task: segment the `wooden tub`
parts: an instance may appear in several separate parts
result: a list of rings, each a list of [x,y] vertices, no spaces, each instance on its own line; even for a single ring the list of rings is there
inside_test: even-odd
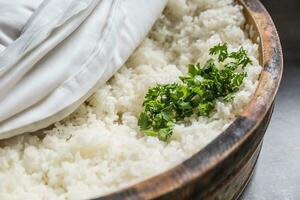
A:
[[[272,115],[274,99],[280,83],[283,67],[283,63],[282,52],[279,38],[275,27],[270,16],[259,0],[238,0],[236,1],[244,7],[244,13],[248,24],[255,33],[250,35],[255,42],[259,38],[261,56],[260,60],[264,69],[260,77],[260,82],[252,100],[247,106],[244,111],[229,127],[207,146],[185,161],[163,173],[117,192],[96,199],[98,200],[151,199],[169,199],[173,200],[192,199],[221,199],[228,200],[238,198],[241,193],[247,184],[251,176],[260,152],[264,135],[268,126],[269,121]]]

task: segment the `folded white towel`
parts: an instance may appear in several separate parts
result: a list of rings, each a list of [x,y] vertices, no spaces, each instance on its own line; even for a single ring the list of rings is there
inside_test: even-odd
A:
[[[16,20],[10,20],[18,23],[11,26],[4,25],[0,17],[0,41],[3,47],[0,56],[0,139],[6,138],[26,132],[36,131],[64,118],[72,112],[92,94],[99,85],[105,83],[123,64],[142,40],[160,14],[167,0],[45,0],[41,3],[37,0],[30,0],[27,5],[21,5],[20,12],[15,12],[16,15],[12,15]],[[30,12],[37,4],[41,4],[28,19]],[[16,30],[10,36],[9,29]],[[17,20],[23,17],[28,21]],[[19,25],[25,22],[25,27]]]

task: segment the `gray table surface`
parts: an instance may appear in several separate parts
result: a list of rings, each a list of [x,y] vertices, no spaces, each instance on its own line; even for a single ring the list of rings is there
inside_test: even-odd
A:
[[[294,0],[262,0],[262,1],[271,14],[280,34],[285,56],[285,66],[282,82],[276,101],[274,113],[265,137],[263,147],[252,179],[240,200],[300,200],[300,47],[300,1]]]

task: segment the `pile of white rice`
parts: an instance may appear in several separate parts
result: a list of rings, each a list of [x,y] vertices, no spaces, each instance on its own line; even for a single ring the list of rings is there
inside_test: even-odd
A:
[[[257,60],[258,56],[258,46],[250,41],[247,34],[243,30],[245,20],[240,6],[234,4],[232,0],[170,0],[166,9],[148,36],[122,69],[105,85],[101,88],[83,105],[73,114],[62,122],[56,123],[54,127],[41,133],[22,135],[9,140],[1,141],[0,156],[0,199],[83,199],[103,195],[161,172],[177,164],[190,156],[206,145],[227,127],[248,102],[256,88],[261,68]],[[216,111],[208,118],[195,119],[191,126],[185,127],[181,125],[175,127],[175,131],[169,143],[162,142],[153,137],[146,137],[142,135],[137,124],[137,118],[142,109],[142,103],[148,88],[159,83],[167,83],[178,81],[178,76],[187,72],[186,64],[198,62],[203,64],[208,58],[209,48],[221,42],[228,42],[230,50],[237,50],[241,45],[245,48],[253,61],[253,65],[245,69],[248,75],[232,103],[218,102]]]

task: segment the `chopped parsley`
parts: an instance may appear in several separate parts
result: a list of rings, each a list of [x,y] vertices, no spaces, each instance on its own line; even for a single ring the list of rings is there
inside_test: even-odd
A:
[[[215,108],[217,100],[229,101],[233,100],[235,92],[237,92],[247,74],[243,70],[247,65],[253,63],[247,55],[247,51],[241,47],[238,51],[229,53],[228,48],[226,43],[217,45],[210,49],[210,55],[211,57],[204,66],[200,66],[200,64],[188,64],[188,75],[180,77],[181,83],[174,83],[159,85],[149,89],[146,95],[143,103],[144,111],[140,113],[138,124],[145,135],[158,137],[161,141],[166,141],[171,137],[175,123],[179,123],[186,122],[190,116],[203,116],[208,117]]]

